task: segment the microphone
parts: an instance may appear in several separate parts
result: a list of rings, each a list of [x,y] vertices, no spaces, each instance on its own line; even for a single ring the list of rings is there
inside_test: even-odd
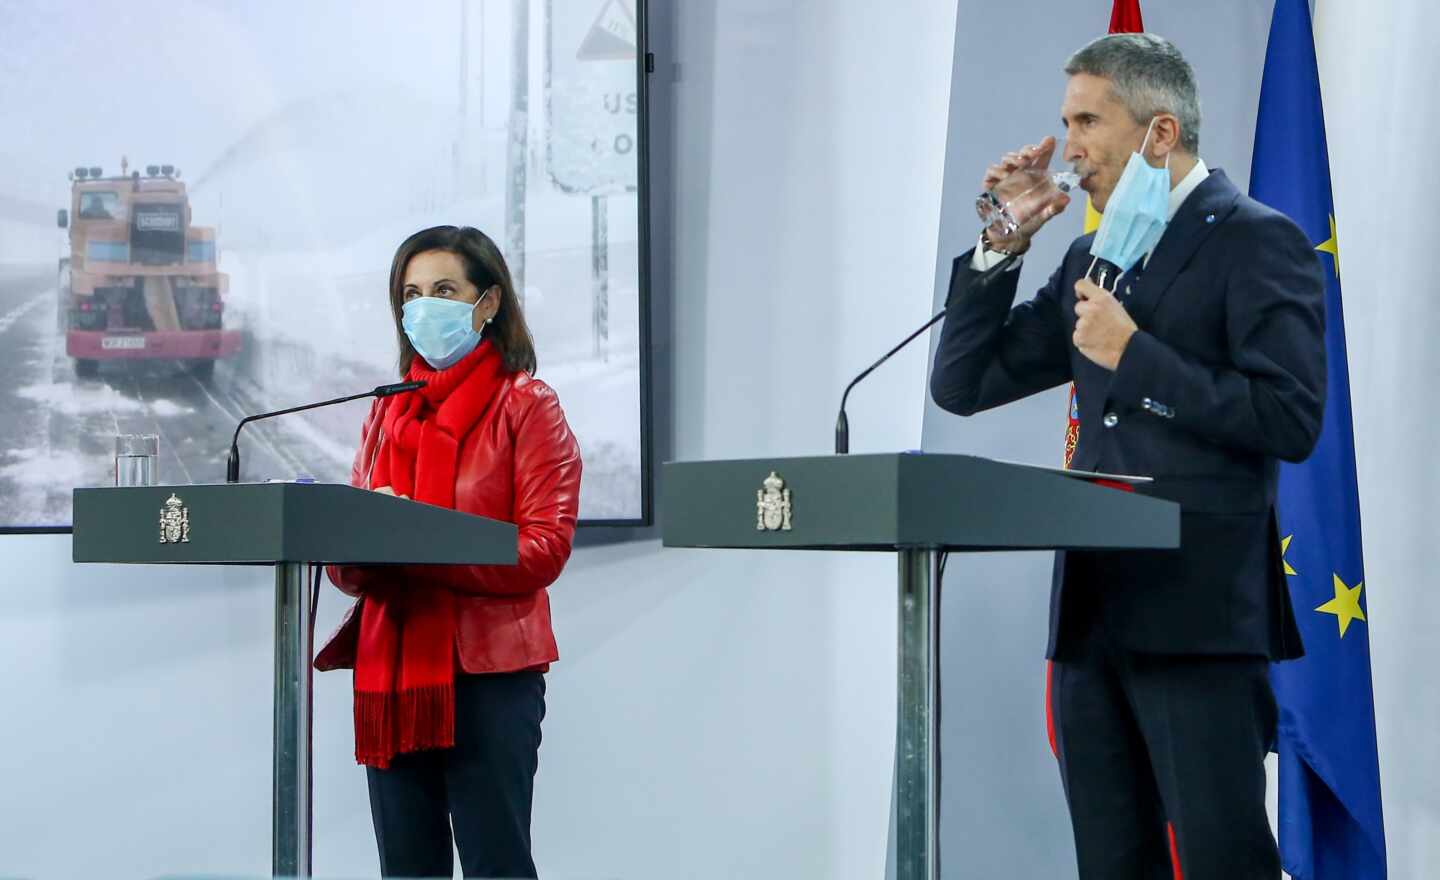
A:
[[[834,451],[837,455],[849,453],[849,423],[845,408],[849,393],[857,384],[912,341],[946,316],[950,304],[948,300],[944,308],[859,374],[848,384],[843,392],[835,429],[835,442]],[[1017,257],[1012,255],[1007,257],[996,265],[980,273],[972,284],[982,287],[986,286],[1007,269],[1016,261]]]
[[[352,401],[369,397],[382,398],[417,390],[426,386],[426,381],[412,381],[377,386],[371,391],[275,411],[247,416],[240,421],[236,428],[228,456],[226,482],[232,484],[239,482],[240,458],[238,447],[238,437],[241,430],[248,423],[273,417]]]

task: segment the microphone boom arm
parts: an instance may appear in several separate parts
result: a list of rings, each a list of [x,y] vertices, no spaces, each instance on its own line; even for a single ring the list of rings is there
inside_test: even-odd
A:
[[[425,386],[425,381],[405,382],[378,386],[370,391],[366,392],[244,417],[238,424],[233,436],[227,460],[226,483],[238,483],[240,460],[238,448],[238,437],[241,430],[248,423],[273,417],[352,401],[370,397],[386,397],[419,389]]]
[[[835,433],[835,454],[848,454],[849,450],[848,438],[849,428],[845,408],[849,393],[857,384],[896,353],[947,315],[947,309],[942,310],[886,353],[857,376],[847,385],[843,393]]]
[[[891,349],[852,380],[846,387],[843,392],[835,429],[835,442],[834,451],[836,455],[849,453],[849,424],[845,408],[849,393],[858,383],[900,350],[945,317],[951,304],[948,299],[941,311]],[[1001,262],[980,273],[972,283],[983,288],[1013,265],[1018,258],[1013,255],[1008,255]]]

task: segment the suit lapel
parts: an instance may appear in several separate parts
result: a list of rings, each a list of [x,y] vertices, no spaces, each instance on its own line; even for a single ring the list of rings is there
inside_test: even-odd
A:
[[[1181,271],[1208,237],[1233,211],[1240,195],[1223,171],[1216,169],[1188,197],[1168,225],[1135,287],[1127,306],[1132,317],[1143,330],[1149,326],[1161,300]]]

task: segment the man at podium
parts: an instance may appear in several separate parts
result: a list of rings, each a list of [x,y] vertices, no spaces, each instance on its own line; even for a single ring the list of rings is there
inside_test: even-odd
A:
[[[1324,296],[1321,267],[1307,237],[1289,219],[1243,195],[1222,171],[1209,169],[1200,157],[1200,107],[1192,69],[1172,43],[1150,34],[1118,34],[1095,40],[1070,57],[1061,115],[1067,131],[1062,157],[1103,218],[1097,231],[1077,239],[1036,297],[1011,307],[1031,237],[1069,203],[1066,181],[1048,169],[1057,145],[1052,137],[1004,156],[983,177],[987,225],[976,248],[956,259],[932,376],[931,395],[941,407],[964,416],[1074,381],[1080,427],[1073,468],[1154,476],[1152,493],[1181,504],[1181,550],[1056,553],[1047,656],[1054,661],[1051,711],[1081,878],[1278,879],[1280,864],[1265,810],[1263,760],[1273,740],[1277,714],[1267,664],[1303,654],[1284,577],[1274,510],[1279,462],[1306,459],[1318,438],[1325,395]]]
[[[557,579],[571,552],[582,467],[579,450],[553,390],[535,378],[535,351],[506,263],[493,241],[475,228],[443,226],[420,231],[402,243],[391,266],[390,300],[398,337],[401,376],[426,384],[414,393],[377,400],[365,422],[352,474],[353,485],[518,525],[518,564],[510,566],[329,567],[331,581],[358,601],[316,659],[317,669],[354,668],[356,757],[366,768],[382,874],[388,877],[452,877],[452,832],[465,877],[536,877],[530,835],[532,797],[545,705],[544,671],[558,658],[546,588]]]

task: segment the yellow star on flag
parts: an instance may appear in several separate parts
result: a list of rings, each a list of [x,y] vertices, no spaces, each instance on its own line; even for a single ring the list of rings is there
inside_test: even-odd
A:
[[[1297,575],[1298,573],[1284,557],[1293,538],[1293,534],[1284,538],[1281,543],[1282,555],[1282,561],[1284,568],[1285,575]]]
[[[1333,575],[1334,598],[1315,609],[1317,612],[1333,614],[1337,616],[1340,638],[1344,637],[1349,625],[1354,620],[1367,621],[1359,603],[1360,594],[1363,588],[1363,583],[1359,583],[1353,588],[1348,587],[1337,575]]]
[[[1336,233],[1336,224],[1334,215],[1332,213],[1329,217],[1330,238],[1315,247],[1316,251],[1328,253],[1333,257],[1335,264],[1335,269],[1337,278],[1340,274],[1338,255],[1338,239]]]

